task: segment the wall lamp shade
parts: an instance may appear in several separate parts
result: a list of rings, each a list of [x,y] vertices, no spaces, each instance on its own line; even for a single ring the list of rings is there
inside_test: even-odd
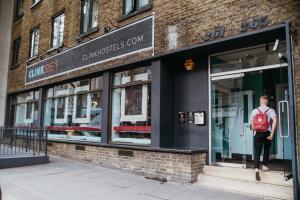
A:
[[[195,65],[194,61],[191,59],[186,59],[184,63],[184,66],[187,71],[192,71],[194,69]]]

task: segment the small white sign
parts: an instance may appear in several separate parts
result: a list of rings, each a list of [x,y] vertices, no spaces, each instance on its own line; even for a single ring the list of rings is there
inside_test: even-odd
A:
[[[202,112],[195,112],[194,115],[194,124],[197,125],[205,125],[205,114],[202,110]]]

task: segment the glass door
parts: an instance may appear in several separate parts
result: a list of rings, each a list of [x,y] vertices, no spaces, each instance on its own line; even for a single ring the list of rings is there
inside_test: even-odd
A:
[[[224,76],[211,77],[211,110],[212,116],[211,123],[212,131],[211,129],[212,147],[212,163],[219,165],[230,165],[235,164],[234,166],[246,167],[247,156],[253,157],[253,135],[249,132],[250,128],[251,112],[253,108],[253,92],[250,90],[243,90],[243,82],[244,72],[239,74],[235,74]]]
[[[291,165],[291,158],[292,160],[290,144],[291,146],[290,126],[289,121],[290,117],[289,110],[288,91],[288,87],[286,84],[282,84],[276,86],[277,97],[279,100],[277,103],[278,109],[277,107],[278,113],[278,155],[277,155],[279,159],[282,159],[282,163],[284,175],[285,180],[288,180],[292,178]]]

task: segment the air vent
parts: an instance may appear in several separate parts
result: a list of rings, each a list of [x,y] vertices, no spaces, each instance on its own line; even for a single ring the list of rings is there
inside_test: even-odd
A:
[[[75,148],[77,150],[85,151],[85,146],[80,145],[76,145]]]
[[[133,157],[133,151],[127,150],[119,150],[118,153],[121,157],[122,156]]]

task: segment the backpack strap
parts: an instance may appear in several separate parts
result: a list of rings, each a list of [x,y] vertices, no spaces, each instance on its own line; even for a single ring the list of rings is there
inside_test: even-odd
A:
[[[264,113],[266,114],[270,109],[269,107]]]
[[[266,114],[270,109],[269,107],[264,113]],[[262,113],[260,109],[258,107],[257,110],[260,112],[258,113]]]
[[[258,107],[257,110],[260,112],[258,113],[262,113]]]

